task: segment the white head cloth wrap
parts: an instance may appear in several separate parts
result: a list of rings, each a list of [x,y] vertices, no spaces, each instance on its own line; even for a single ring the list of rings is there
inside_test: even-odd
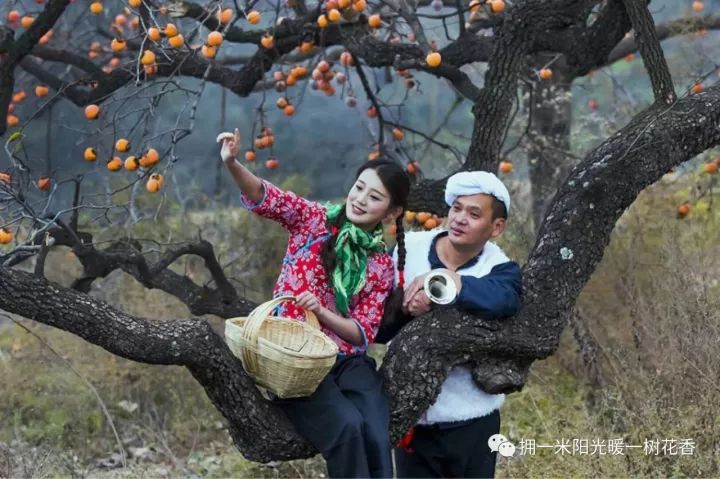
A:
[[[495,174],[483,171],[475,171],[471,172],[460,172],[452,176],[448,179],[445,191],[445,200],[448,206],[452,206],[457,197],[478,194],[487,194],[493,196],[504,204],[508,215],[510,210],[510,195],[506,187],[502,182]]]

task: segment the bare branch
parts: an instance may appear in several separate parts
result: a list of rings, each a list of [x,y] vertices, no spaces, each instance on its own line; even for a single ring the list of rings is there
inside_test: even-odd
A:
[[[651,13],[648,9],[646,0],[623,0],[631,21],[644,63],[652,84],[654,96],[656,101],[667,105],[672,103],[677,99],[667,63],[660,44]]]
[[[366,94],[376,111],[378,122],[378,144],[381,152],[383,152],[384,146],[384,123],[382,110],[377,98],[373,93],[362,66],[357,57],[353,55],[352,58],[356,68],[356,71]]]
[[[656,27],[657,36],[660,41],[665,40],[680,35],[684,35],[705,30],[711,30],[720,29],[720,15],[709,15],[704,17],[684,18],[661,24]],[[599,67],[619,61],[631,53],[637,51],[638,47],[637,43],[634,37],[627,37],[618,43],[609,54],[607,61],[599,65]]]
[[[80,69],[86,73],[96,76],[104,76],[103,70],[93,62],[84,56],[75,53],[71,51],[59,49],[42,45],[37,45],[31,50],[31,55],[46,61],[55,62],[72,65]]]
[[[70,0],[50,0],[29,28],[24,31],[17,40],[12,41],[7,28],[2,29],[2,50],[7,52],[6,57],[0,64],[0,112],[4,112],[0,116],[0,135],[4,134],[7,128],[7,119],[5,113],[8,108],[14,87],[14,71],[17,66],[30,52],[43,35],[47,33],[62,15]]]
[[[225,317],[239,316],[247,313],[254,308],[255,304],[239,297],[216,257],[212,245],[205,240],[184,244],[177,247],[168,249],[156,263],[150,263],[143,252],[139,240],[125,239],[114,242],[106,250],[98,250],[93,243],[92,236],[87,233],[77,232],[60,219],[55,219],[56,227],[51,228],[48,233],[53,245],[62,245],[71,247],[83,266],[83,276],[74,281],[72,288],[80,292],[88,292],[92,283],[97,279],[104,277],[117,269],[121,269],[150,289],[159,289],[173,295],[187,305],[191,313],[199,315],[206,314],[213,314]],[[170,265],[179,258],[189,253],[202,257],[217,287],[216,289],[198,285],[186,276],[178,274],[169,269]]]

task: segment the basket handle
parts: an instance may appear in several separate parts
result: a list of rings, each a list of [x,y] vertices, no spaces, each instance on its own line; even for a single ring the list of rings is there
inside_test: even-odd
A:
[[[296,297],[287,295],[278,297],[264,303],[255,308],[249,315],[243,330],[243,336],[252,346],[257,347],[257,341],[260,329],[263,323],[273,309],[280,304],[287,301],[296,301]],[[320,329],[320,325],[315,314],[308,310],[304,310],[307,324],[316,329]]]
[[[273,299],[261,304],[249,313],[249,317],[256,315],[260,315],[263,319],[268,316],[272,310],[280,304],[288,301],[295,302],[297,297],[289,295],[285,295]],[[317,329],[320,329],[320,324],[315,314],[309,310],[304,310],[306,318],[306,322],[311,326]]]

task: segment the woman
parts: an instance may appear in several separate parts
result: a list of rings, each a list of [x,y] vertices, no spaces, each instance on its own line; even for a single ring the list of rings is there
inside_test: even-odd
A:
[[[325,207],[285,191],[257,177],[235,160],[240,151],[240,131],[236,128],[234,134],[222,133],[217,138],[222,144],[221,157],[241,190],[243,204],[255,213],[278,222],[290,232],[288,247],[273,296],[295,295],[297,302],[284,305],[279,315],[291,318],[304,318],[304,308],[317,315],[323,331],[338,345],[340,352],[337,362],[315,392],[310,397],[275,401],[285,412],[300,434],[307,438],[324,456],[330,477],[392,477],[391,448],[389,440],[389,408],[382,390],[382,381],[373,360],[365,354],[367,346],[374,341],[393,284],[394,266],[382,238],[382,223],[396,222],[400,258],[404,258],[402,218],[410,186],[409,177],[399,165],[385,160],[370,161],[360,167],[345,204]]]

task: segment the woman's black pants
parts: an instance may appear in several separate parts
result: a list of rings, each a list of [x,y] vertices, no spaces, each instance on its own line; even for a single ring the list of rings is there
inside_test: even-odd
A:
[[[375,360],[364,354],[339,357],[328,375],[313,394],[305,398],[275,399],[275,403],[280,406],[300,434],[307,438],[320,452],[327,462],[328,473],[331,478],[389,478],[393,477],[389,428],[389,406],[382,388],[382,378],[376,370]]]

